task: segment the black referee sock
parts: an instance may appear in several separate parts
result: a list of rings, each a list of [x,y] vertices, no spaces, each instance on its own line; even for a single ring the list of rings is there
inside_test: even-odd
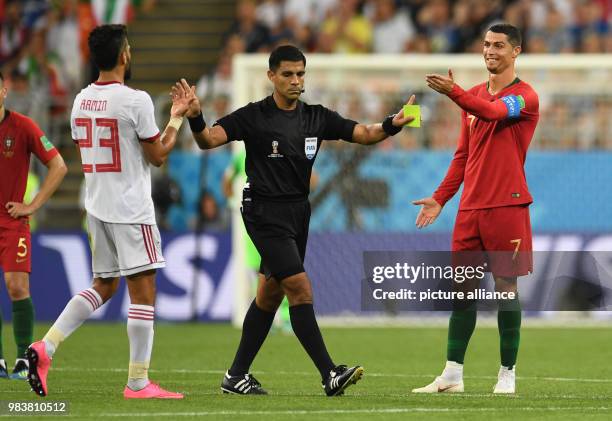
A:
[[[262,345],[270,329],[274,319],[275,312],[268,312],[258,308],[254,299],[244,319],[241,340],[237,352],[229,372],[231,376],[247,374],[255,357]]]
[[[335,367],[328,353],[316,320],[312,304],[302,304],[289,307],[290,318],[293,330],[296,336],[306,351],[313,361],[320,373],[323,381],[329,376],[329,372]]]

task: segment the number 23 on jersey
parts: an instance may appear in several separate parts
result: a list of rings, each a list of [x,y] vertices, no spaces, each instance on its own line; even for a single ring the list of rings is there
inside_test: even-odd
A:
[[[102,172],[121,172],[121,157],[119,141],[118,123],[117,119],[105,118],[98,118],[94,119],[88,118],[75,118],[74,125],[85,128],[86,138],[76,140],[80,148],[110,148],[112,158],[112,162],[106,163],[82,163],[82,168],[84,173]],[[108,129],[104,135],[109,137],[99,137],[99,139],[94,139],[94,128],[99,128]]]

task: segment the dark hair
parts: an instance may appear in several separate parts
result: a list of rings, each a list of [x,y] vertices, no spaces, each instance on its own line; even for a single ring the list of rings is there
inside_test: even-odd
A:
[[[302,61],[306,67],[306,59],[304,55],[301,50],[296,47],[292,45],[281,45],[273,50],[269,58],[269,69],[274,72],[280,67],[281,61],[289,61],[293,62]]]
[[[1,71],[0,72],[0,79],[3,83],[4,81],[4,77]]]
[[[509,42],[513,47],[521,46],[522,42],[522,38],[520,30],[516,27],[508,23],[501,23],[495,24],[489,27],[487,31],[490,31],[496,33],[502,33],[506,34]]]
[[[125,25],[113,24],[99,26],[93,29],[89,35],[88,42],[89,48],[93,61],[98,69],[102,71],[112,70],[118,63],[119,56],[123,49],[127,41],[127,29]]]

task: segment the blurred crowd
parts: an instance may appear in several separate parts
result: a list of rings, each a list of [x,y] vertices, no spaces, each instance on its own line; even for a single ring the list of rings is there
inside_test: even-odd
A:
[[[482,32],[491,24],[500,20],[509,21],[522,29],[524,35],[523,50],[528,53],[612,53],[612,0],[237,0],[234,20],[224,36],[217,63],[212,71],[203,75],[197,83],[197,93],[206,105],[207,120],[213,121],[232,110],[232,58],[237,53],[266,52],[283,43],[294,43],[309,53],[447,53],[480,52]],[[0,68],[10,84],[11,91],[6,106],[33,117],[53,139],[62,139],[61,132],[68,124],[66,116],[75,93],[93,76],[88,64],[87,35],[94,26],[104,23],[129,23],[136,13],[150,11],[157,0],[0,0]],[[559,96],[542,101],[542,120],[538,135],[540,146],[550,148],[585,149],[601,147],[612,148],[612,125],[607,117],[611,111],[610,97],[579,99]],[[316,82],[309,82],[309,91],[313,101],[323,103],[358,121],[376,121],[400,105],[403,98],[385,98],[387,94],[376,86],[336,96],[332,92],[316,91]],[[426,91],[417,93],[430,109],[439,111],[426,129],[417,135],[403,133],[393,147],[446,149],[453,147],[458,127],[457,107]],[[571,130],[567,130],[563,115],[577,116]]]
[[[75,94],[89,79],[91,70],[88,65],[87,36],[94,26],[104,23],[128,23],[133,17],[136,10],[153,8],[154,0],[0,0],[0,69],[10,85],[11,93],[7,99],[7,107],[34,118],[45,131],[49,131],[53,139],[59,126],[67,124],[65,117]]]
[[[612,3],[608,0],[311,0],[238,0],[236,19],[226,38],[227,53],[268,51],[277,44],[290,42],[300,46],[309,52],[330,53],[447,53],[480,52],[482,32],[495,21],[507,21],[519,27],[525,35],[524,51],[532,53],[595,53],[612,52],[612,39],[610,35]]]
[[[237,0],[233,22],[223,37],[217,64],[197,82],[197,93],[205,105],[206,118],[210,123],[232,110],[232,58],[237,53],[270,52],[275,46],[286,43],[298,45],[307,53],[382,53],[386,54],[421,53],[481,53],[483,31],[494,22],[504,20],[522,28],[524,53],[612,53],[612,0]],[[6,101],[7,107],[32,117],[57,144],[67,140],[68,113],[74,96],[94,75],[89,65],[86,36],[94,26],[105,23],[128,23],[139,13],[146,13],[155,7],[156,0],[0,0],[0,66],[11,92]],[[452,102],[426,88],[416,92],[406,92],[406,87],[375,81],[350,90],[321,83],[310,73],[305,100],[324,104],[345,116],[363,122],[378,121],[401,105],[409,93],[416,93],[423,110],[424,128],[420,130],[404,130],[390,142],[382,142],[377,149],[417,149],[450,150],[455,149],[459,126],[459,110]],[[160,224],[182,203],[175,218],[169,217],[168,227],[193,228],[203,225],[225,229],[229,224],[225,199],[218,182],[229,160],[230,149],[226,147],[207,155],[209,178],[203,191],[188,198],[191,189],[178,182],[188,160],[194,160],[187,185],[199,174],[200,165],[189,130],[185,127],[182,134],[184,152],[177,151],[173,169],[156,178],[155,192],[156,202],[163,213]],[[612,149],[612,99],[608,93],[586,93],[577,95],[562,94],[540,95],[540,120],[533,148],[578,150]],[[340,151],[345,145],[341,142],[330,142],[324,147]],[[203,6],[212,7],[217,3],[202,1]],[[185,222],[179,227],[172,220]]]
[[[215,71],[201,80],[198,92],[200,96],[228,96],[231,92],[231,61],[234,54],[272,51],[275,46],[288,43],[299,46],[307,52],[322,53],[482,53],[482,33],[494,22],[503,20],[518,26],[524,35],[523,53],[612,53],[612,1],[605,0],[341,0],[238,0],[235,20],[224,38],[224,45]]]
[[[523,53],[612,53],[612,0],[310,0],[239,0],[236,6],[235,19],[225,38],[216,68],[210,73],[202,76],[197,85],[197,92],[207,106],[207,118],[212,121],[230,111],[232,88],[232,56],[238,53],[268,52],[276,46],[287,43],[298,45],[307,53],[482,53],[482,33],[496,21],[507,21],[519,27],[523,34]],[[541,110],[542,118],[535,147],[562,149],[612,148],[612,125],[605,116],[612,112],[610,97],[579,100],[561,96],[543,99]],[[459,112],[449,102],[435,96],[430,98],[429,108],[437,110],[428,130],[418,134],[402,133],[392,147],[446,149],[454,147],[459,128]],[[379,98],[385,93],[351,92],[336,103],[330,92],[320,92],[315,101],[323,103],[358,121],[376,121],[401,104],[401,98],[389,100]],[[569,115],[579,115],[578,122],[567,131],[567,123],[559,124],[559,116],[564,111]],[[426,91],[421,93],[420,98],[431,94]]]

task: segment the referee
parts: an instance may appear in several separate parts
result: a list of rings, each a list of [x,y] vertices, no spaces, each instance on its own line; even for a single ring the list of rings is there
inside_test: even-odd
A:
[[[240,344],[233,362],[223,379],[221,388],[224,393],[243,394],[268,394],[249,372],[249,368],[269,332],[276,312],[284,296],[288,297],[291,325],[296,336],[320,372],[323,388],[328,396],[341,395],[346,387],[357,382],[363,374],[362,366],[335,365],[328,353],[314,314],[312,287],[303,265],[306,249],[311,209],[308,198],[312,167],[322,141],[339,139],[366,145],[373,145],[399,132],[414,117],[404,117],[402,111],[385,119],[382,124],[364,125],[342,117],[338,113],[320,105],[309,105],[299,100],[304,88],[306,58],[298,48],[288,45],[277,47],[270,55],[268,77],[274,86],[274,93],[260,101],[249,104],[220,119],[211,127],[206,126],[195,91],[183,78],[173,89],[178,92],[192,96],[188,117],[195,141],[201,149],[214,148],[237,139],[245,142],[247,183],[243,192],[242,215],[247,230],[262,258],[257,294],[245,317]],[[413,95],[407,104],[415,102]]]

